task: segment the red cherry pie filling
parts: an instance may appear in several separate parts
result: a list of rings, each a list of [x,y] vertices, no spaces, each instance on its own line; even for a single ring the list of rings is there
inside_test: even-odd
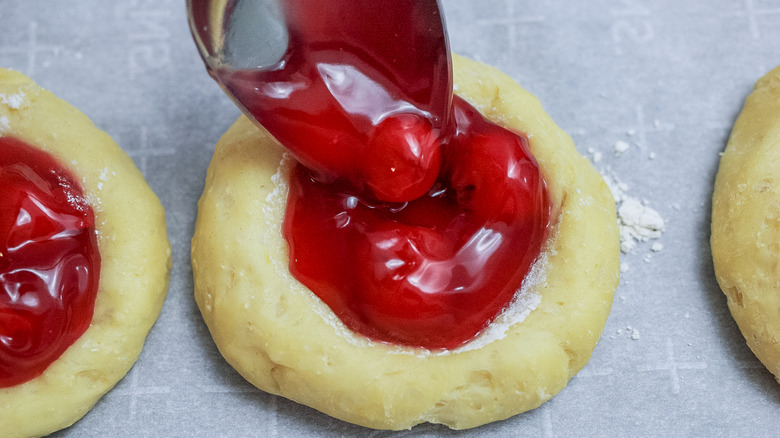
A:
[[[0,388],[13,386],[37,377],[73,343],[90,326],[98,287],[101,260],[97,245],[94,214],[76,178],[49,154],[13,138],[1,137],[0,142]]]
[[[301,164],[293,173],[283,231],[289,245],[290,272],[326,303],[350,329],[377,341],[432,350],[457,348],[477,336],[510,304],[548,236],[550,209],[545,183],[524,137],[486,120],[474,107],[452,94],[452,68],[444,25],[435,1],[330,2],[326,7],[304,0],[284,2],[282,8],[290,39],[287,53],[273,66],[257,70],[211,72],[263,126],[285,146]],[[379,25],[376,10],[384,11]]]

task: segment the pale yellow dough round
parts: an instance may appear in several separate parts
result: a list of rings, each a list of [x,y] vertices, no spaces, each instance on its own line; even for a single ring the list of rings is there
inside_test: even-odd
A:
[[[619,274],[619,249],[614,200],[599,174],[576,151],[570,138],[551,121],[535,98],[502,73],[490,67],[456,56],[454,60],[455,90],[495,121],[528,134],[531,148],[546,177],[554,209],[555,224],[550,241],[514,305],[480,337],[456,350],[442,353],[375,343],[349,331],[315,295],[291,277],[287,268],[287,246],[280,232],[286,197],[286,171],[291,165],[277,142],[242,116],[220,140],[209,168],[192,244],[196,299],[217,346],[227,361],[258,388],[300,402],[339,419],[377,429],[407,429],[421,422],[442,423],[459,430],[506,418],[536,407],[560,391],[589,358],[599,338],[610,309]]]
[[[171,257],[163,208],[130,158],[83,114],[18,72],[0,69],[0,137],[15,137],[54,156],[79,179],[96,216],[99,250],[102,261],[98,291],[92,323],[85,333],[39,377],[19,385],[0,389],[0,434],[4,437],[21,437],[45,435],[71,425],[89,411],[96,402],[127,373],[140,354],[146,335],[157,318],[167,291]]]
[[[780,383],[780,99],[780,67],[777,67],[757,82],[733,128],[727,147],[721,159],[713,195],[711,247],[717,281],[727,297],[728,306],[750,348]]]

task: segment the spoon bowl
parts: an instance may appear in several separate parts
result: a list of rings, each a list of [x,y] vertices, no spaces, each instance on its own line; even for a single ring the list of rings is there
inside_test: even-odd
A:
[[[287,49],[289,42],[288,30],[283,20],[281,8],[282,0],[187,0],[187,12],[190,29],[198,49],[208,69],[212,72],[225,69],[232,70],[261,69],[271,66],[279,61]]]

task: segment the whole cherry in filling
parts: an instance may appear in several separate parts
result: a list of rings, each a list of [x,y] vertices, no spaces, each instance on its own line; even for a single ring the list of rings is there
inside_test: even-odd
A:
[[[211,70],[213,74],[250,114],[283,144],[301,164],[293,172],[283,232],[290,248],[290,272],[324,301],[349,328],[375,340],[430,349],[453,349],[473,339],[511,303],[547,237],[550,211],[545,184],[524,137],[487,121],[465,101],[452,95],[451,60],[443,21],[436,0],[376,0],[372,2],[292,0],[280,3],[289,38],[288,50],[275,65],[253,70]]]
[[[101,263],[96,240],[93,211],[86,201],[76,178],[49,154],[14,138],[0,137],[0,387],[10,387],[37,377],[85,332],[92,319]]]

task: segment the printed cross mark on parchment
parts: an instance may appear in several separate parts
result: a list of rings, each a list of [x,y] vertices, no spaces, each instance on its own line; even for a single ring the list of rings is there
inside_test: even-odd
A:
[[[721,14],[725,17],[733,17],[746,18],[749,28],[751,36],[755,39],[760,39],[761,35],[758,23],[758,18],[776,14],[780,14],[780,8],[768,9],[760,9],[755,7],[754,0],[743,0],[743,9],[739,11]]]
[[[199,388],[199,392],[203,394],[248,394],[263,393],[263,392],[250,385],[243,385],[237,387],[226,385],[207,385]],[[271,401],[271,411],[269,417],[263,422],[265,429],[271,434],[261,436],[279,437],[279,400],[280,396],[264,393]]]
[[[627,133],[631,136],[636,135],[638,140],[636,142],[640,149],[646,150],[648,146],[647,135],[653,133],[673,131],[675,126],[672,124],[662,122],[656,119],[651,123],[647,122],[644,109],[641,104],[637,104],[634,109],[635,117],[635,123],[627,127],[622,127],[614,129],[614,131]]]
[[[169,147],[160,147],[158,142],[149,143],[149,129],[145,126],[141,126],[139,130],[139,139],[135,148],[130,148],[129,145],[134,143],[128,142],[123,142],[126,151],[129,156],[135,159],[138,166],[142,173],[146,176],[150,159],[155,159],[176,154],[176,149]]]
[[[666,122],[656,119],[649,121],[645,113],[645,110],[642,104],[637,104],[634,108],[634,120],[623,124],[611,125],[608,132],[617,134],[626,135],[632,138],[631,143],[635,144],[641,150],[646,151],[652,143],[648,143],[648,135],[673,131],[676,129],[676,125],[672,123]],[[580,128],[567,129],[567,132],[573,137],[587,137],[593,134],[590,129]],[[716,127],[722,129],[721,124]],[[579,140],[574,144],[580,144]]]
[[[684,370],[702,370],[707,368],[707,364],[704,362],[678,362],[675,357],[674,352],[674,344],[671,338],[667,338],[667,343],[666,347],[667,358],[666,362],[639,366],[638,371],[645,372],[668,371],[672,386],[672,392],[675,394],[679,394],[680,390],[680,382],[679,371]]]
[[[129,415],[130,419],[136,418],[138,399],[139,397],[148,396],[156,396],[162,394],[168,394],[171,392],[171,388],[167,386],[141,386],[139,383],[139,373],[134,369],[129,372],[129,383],[116,388],[109,393],[109,397],[130,397]]]
[[[476,20],[479,26],[505,26],[507,30],[508,36],[509,47],[513,52],[517,47],[517,35],[518,27],[522,24],[544,22],[545,16],[535,16],[522,14],[518,14],[515,9],[516,1],[512,0],[505,0],[505,11],[497,11],[500,15],[496,18]]]
[[[12,45],[6,46],[0,46],[0,55],[16,55],[26,57],[26,65],[24,73],[29,76],[35,76],[35,69],[37,64],[38,54],[42,52],[48,52],[56,54],[64,49],[60,46],[53,46],[40,44],[38,36],[38,24],[35,22],[30,22],[28,26],[26,42],[16,47]]]
[[[543,431],[542,436],[545,438],[554,438],[554,434],[552,420],[552,415],[550,412],[550,404],[546,403],[541,407],[542,411],[542,427]]]

